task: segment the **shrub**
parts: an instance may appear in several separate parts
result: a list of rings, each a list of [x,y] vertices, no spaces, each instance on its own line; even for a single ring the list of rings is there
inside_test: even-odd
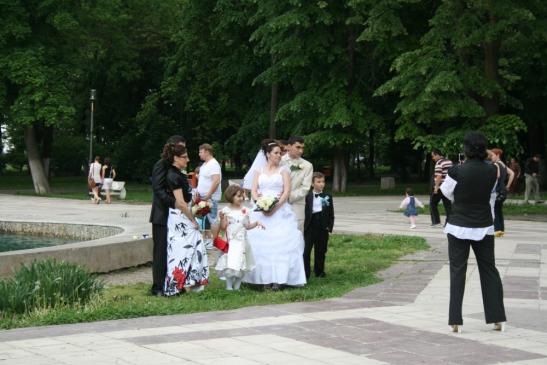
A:
[[[102,291],[104,284],[82,267],[62,261],[60,262],[53,259],[44,260],[24,266],[14,273],[13,277],[0,282],[0,311],[8,313],[27,313],[37,309],[45,309],[66,306],[87,304],[94,295]]]

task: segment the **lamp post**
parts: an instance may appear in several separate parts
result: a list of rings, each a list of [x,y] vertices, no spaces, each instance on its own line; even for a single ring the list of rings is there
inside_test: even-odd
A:
[[[94,104],[96,100],[96,89],[91,89],[90,92],[90,134],[89,157],[89,161],[90,165],[93,161],[92,159],[93,157],[92,153],[93,141],[93,136],[94,116]]]

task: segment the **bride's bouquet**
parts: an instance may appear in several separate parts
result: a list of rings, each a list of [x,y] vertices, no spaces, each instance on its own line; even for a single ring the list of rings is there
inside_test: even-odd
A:
[[[199,218],[201,218],[205,216],[210,213],[212,207],[212,203],[210,201],[198,200],[192,205],[191,211],[192,210],[193,215]]]
[[[265,196],[260,196],[256,201],[256,206],[254,210],[255,211],[269,212],[269,211],[273,209],[278,202],[280,198],[267,195],[263,195]]]

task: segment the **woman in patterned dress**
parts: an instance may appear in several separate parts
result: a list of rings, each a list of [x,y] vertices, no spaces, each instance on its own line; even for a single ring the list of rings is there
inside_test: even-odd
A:
[[[173,163],[166,175],[167,188],[173,195],[176,201],[174,209],[170,207],[168,216],[167,255],[167,272],[163,291],[165,296],[172,296],[186,291],[195,290],[200,291],[208,282],[209,270],[206,252],[198,224],[195,219],[188,204],[192,197],[187,177],[180,171],[186,167],[189,160],[185,146],[171,144],[166,144],[161,157]]]

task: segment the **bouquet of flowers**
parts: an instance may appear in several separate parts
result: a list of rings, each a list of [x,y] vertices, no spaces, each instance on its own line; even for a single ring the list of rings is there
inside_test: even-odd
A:
[[[260,196],[256,201],[256,207],[253,211],[260,211],[267,212],[274,208],[276,204],[277,204],[279,200],[278,197],[274,197],[266,195],[267,196]]]
[[[212,203],[209,201],[198,200],[193,204],[191,209],[194,216],[201,218],[205,216],[210,213],[212,207]]]

